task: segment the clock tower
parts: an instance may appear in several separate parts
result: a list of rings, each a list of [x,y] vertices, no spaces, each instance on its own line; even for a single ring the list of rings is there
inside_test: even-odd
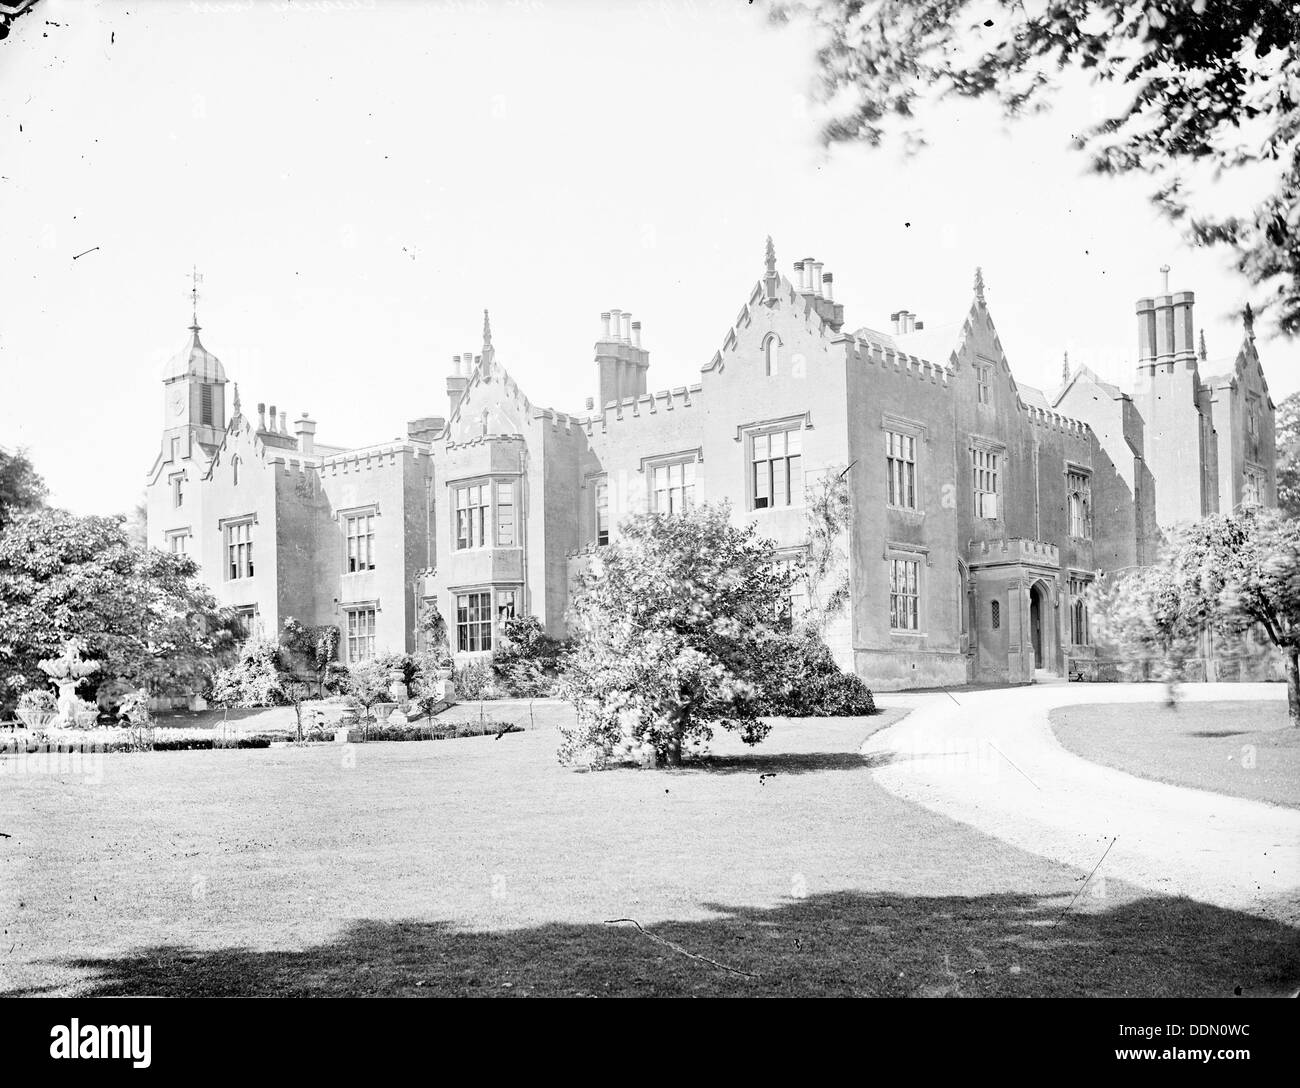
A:
[[[165,454],[179,446],[183,455],[188,455],[191,441],[214,447],[220,444],[226,425],[225,386],[227,381],[224,369],[218,358],[206,349],[200,341],[197,317],[197,285],[200,278],[195,273],[192,294],[195,309],[187,345],[169,360],[163,374],[164,396],[163,446]]]

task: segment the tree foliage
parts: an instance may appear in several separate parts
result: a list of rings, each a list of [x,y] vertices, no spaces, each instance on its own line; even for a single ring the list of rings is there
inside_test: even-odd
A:
[[[752,525],[740,530],[731,524],[728,508],[705,506],[684,515],[649,514],[630,518],[622,525],[620,541],[596,552],[581,579],[570,611],[577,636],[561,689],[578,709],[578,726],[564,731],[560,760],[602,766],[617,751],[630,749],[659,763],[680,764],[687,749],[708,743],[715,725],[738,732],[746,743],[758,743],[770,729],[760,716],[758,675],[771,643],[782,634],[777,625],[786,579],[775,571],[773,543],[758,537]]]
[[[1101,614],[1104,632],[1127,639],[1129,645],[1151,645],[1173,654],[1192,643],[1198,632],[1206,628],[1236,636],[1257,625],[1286,657],[1290,713],[1293,724],[1300,724],[1300,523],[1271,508],[1248,507],[1235,514],[1216,514],[1180,531],[1160,563],[1133,571],[1121,578],[1093,614]]]
[[[199,580],[194,560],[155,549],[134,548],[128,541],[121,517],[80,517],[64,511],[46,509],[18,516],[0,535],[0,676],[7,684],[0,698],[10,699],[20,687],[45,685],[37,661],[57,655],[62,641],[74,635],[82,640],[86,656],[100,661],[101,671],[90,678],[91,682],[120,681],[155,695],[200,689],[213,668],[235,648],[234,617],[218,609],[212,596]]]
[[[1279,329],[1294,336],[1300,327],[1300,6],[1281,0],[1093,0],[1085,5],[1064,0],[996,4],[988,0],[778,0],[772,11],[777,22],[809,17],[823,35],[817,58],[821,93],[833,112],[821,135],[826,143],[857,141],[878,145],[890,130],[910,125],[925,101],[953,97],[996,99],[1010,118],[1050,106],[1061,70],[1080,69],[1097,84],[1117,89],[1116,108],[1075,138],[1098,173],[1143,173],[1153,178],[1152,200],[1197,243],[1232,246],[1238,271],[1267,291]],[[1228,170],[1255,189],[1234,215],[1212,206],[1215,185]],[[915,146],[925,140],[912,130],[907,136]]]
[[[1300,393],[1293,393],[1278,405],[1275,421],[1275,435],[1277,455],[1276,472],[1278,506],[1288,516],[1300,519]]]
[[[36,472],[26,452],[22,450],[12,453],[0,449],[0,532],[20,514],[36,509],[43,505],[49,493],[44,481]]]

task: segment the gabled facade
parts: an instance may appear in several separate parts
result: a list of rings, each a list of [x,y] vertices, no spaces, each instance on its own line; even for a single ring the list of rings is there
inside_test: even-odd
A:
[[[1229,374],[1203,380],[1191,344],[1191,292],[1140,300],[1138,381],[1129,395],[1080,367],[1051,394],[1017,385],[977,274],[970,307],[957,322],[928,327],[908,310],[896,311],[891,332],[848,327],[830,275],[810,257],[781,274],[770,241],[762,272],[697,383],[654,392],[640,323],[618,310],[603,314],[594,354],[593,396],[585,412],[571,414],[534,404],[497,359],[486,314],[481,349],[456,357],[446,384],[448,415],[410,421],[407,440],[356,450],[322,446],[305,414],[290,435],[285,417],[259,404],[256,424],[235,404],[226,422],[224,371],[195,335],[164,378],[169,413],[149,488],[150,541],[194,554],[220,601],[245,612],[250,629],[272,634],[288,616],[341,627],[344,661],[423,645],[433,612],[441,616],[452,649],[462,663],[492,653],[508,615],[535,614],[554,635],[564,635],[573,582],[595,550],[616,542],[627,515],[727,502],[737,523],[752,523],[776,543],[780,562],[798,563],[809,545],[808,495],[834,475],[848,484],[852,516],[839,570],[850,592],[825,632],[837,660],[879,689],[1032,679],[1036,673],[1076,672],[1093,654],[1085,594],[1099,574],[1153,561],[1165,530],[1230,503],[1275,501],[1273,410],[1249,328]],[[808,587],[796,587],[791,606],[798,612]]]

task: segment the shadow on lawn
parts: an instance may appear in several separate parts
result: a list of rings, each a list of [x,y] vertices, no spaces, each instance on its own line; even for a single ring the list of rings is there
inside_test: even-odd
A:
[[[473,931],[445,922],[358,920],[331,943],[300,951],[194,950],[162,945],[115,958],[87,958],[64,963],[94,976],[86,996],[154,995],[361,996],[685,995],[1040,996],[1120,995],[1190,996],[1273,995],[1292,989],[1300,977],[1300,953],[1291,927],[1183,899],[1143,898],[1087,913],[1070,912],[1058,923],[1066,904],[1060,898],[1001,893],[974,897],[916,897],[848,892],[814,896],[769,909],[707,905],[719,918],[646,924],[648,932],[752,978],[686,956],[628,925],[550,924],[510,931]]]
[[[759,775],[790,774],[794,775],[830,771],[859,770],[882,766],[891,761],[892,753],[877,753],[867,756],[854,752],[821,752],[805,753],[747,752],[734,755],[712,756],[689,765],[683,770],[722,774],[754,774]]]

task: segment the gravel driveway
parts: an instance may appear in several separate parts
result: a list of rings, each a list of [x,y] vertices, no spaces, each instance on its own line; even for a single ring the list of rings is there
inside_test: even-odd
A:
[[[1141,728],[1142,704],[1162,701],[1165,689],[1158,685],[1057,683],[1017,688],[947,694],[884,694],[877,699],[882,706],[910,706],[913,712],[898,723],[869,737],[861,750],[876,763],[873,775],[890,792],[1038,855],[1089,871],[1099,866],[1083,894],[1104,897],[1106,877],[1121,878],[1166,895],[1178,895],[1295,925],[1300,924],[1300,811],[1139,778],[1086,761],[1066,751],[1053,736],[1047,717],[1052,708],[1096,702],[1133,702],[1133,728]],[[1275,684],[1202,684],[1182,686],[1181,698],[1191,701],[1285,699],[1285,688]]]

